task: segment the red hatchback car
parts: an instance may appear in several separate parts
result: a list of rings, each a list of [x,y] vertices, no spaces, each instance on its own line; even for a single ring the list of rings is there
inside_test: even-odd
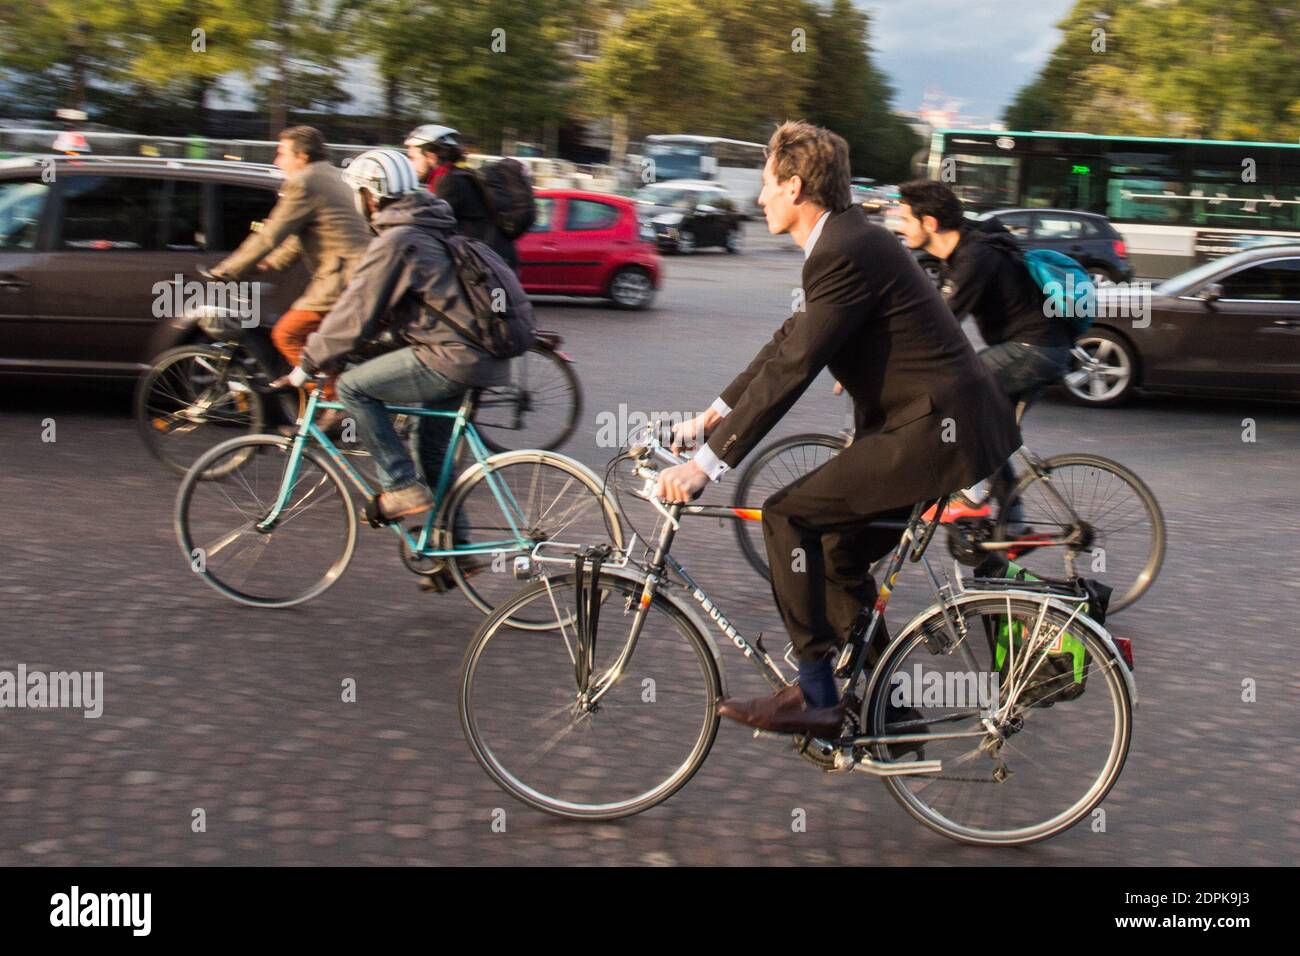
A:
[[[516,241],[522,284],[527,293],[606,297],[622,308],[641,309],[649,306],[660,283],[660,260],[652,234],[642,232],[633,200],[610,194],[572,190],[536,189],[537,218],[531,230]]]

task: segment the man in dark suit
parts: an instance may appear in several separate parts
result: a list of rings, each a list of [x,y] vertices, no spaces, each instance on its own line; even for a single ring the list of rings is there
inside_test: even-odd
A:
[[[942,298],[901,243],[850,200],[848,147],[840,136],[805,122],[787,122],[772,135],[759,201],[772,234],[788,233],[804,249],[803,283],[805,310],[793,314],[705,413],[678,429],[677,441],[684,445],[709,436],[692,461],[661,472],[657,492],[664,501],[685,502],[739,463],[779,421],[825,367],[854,399],[855,440],[843,453],[773,495],[763,506],[763,524],[775,597],[799,661],[799,682],[766,699],[722,701],[719,712],[752,726],[787,733],[835,734],[844,720],[829,656],[843,643],[858,609],[875,601],[876,586],[869,573],[870,564],[896,546],[900,531],[873,528],[872,519],[906,515],[915,503],[951,492],[992,474],[1021,444],[1011,407],[977,357]]]

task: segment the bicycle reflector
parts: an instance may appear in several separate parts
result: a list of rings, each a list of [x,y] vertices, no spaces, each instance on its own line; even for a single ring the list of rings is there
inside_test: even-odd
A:
[[[1126,638],[1118,637],[1112,635],[1112,639],[1116,647],[1125,661],[1130,670],[1134,670],[1134,663],[1131,640]]]

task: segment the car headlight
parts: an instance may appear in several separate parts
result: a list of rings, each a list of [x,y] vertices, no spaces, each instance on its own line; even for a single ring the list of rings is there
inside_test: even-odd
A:
[[[664,213],[654,218],[653,222],[658,225],[671,226],[676,226],[680,225],[684,218],[681,213]]]
[[[646,240],[653,241],[655,237],[655,231],[653,225],[647,221],[641,221],[639,225],[639,235],[642,240]]]

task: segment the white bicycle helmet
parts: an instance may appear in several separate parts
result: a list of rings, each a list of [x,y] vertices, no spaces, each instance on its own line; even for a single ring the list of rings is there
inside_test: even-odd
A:
[[[459,146],[459,133],[455,128],[434,124],[426,124],[417,127],[410,133],[404,142],[405,146],[427,147],[438,146]]]
[[[395,198],[419,190],[421,186],[414,167],[405,154],[395,149],[373,149],[358,155],[343,171],[344,178],[354,190],[354,198],[358,209],[364,217],[368,214],[362,195],[363,191],[368,191],[379,200]]]

